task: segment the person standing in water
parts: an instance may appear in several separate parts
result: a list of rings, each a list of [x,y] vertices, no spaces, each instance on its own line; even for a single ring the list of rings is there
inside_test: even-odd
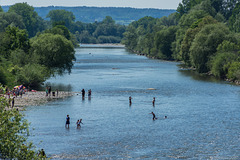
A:
[[[153,101],[152,102],[153,106],[155,106],[155,97],[153,97]]]
[[[130,95],[129,100],[129,104],[131,107],[132,101],[132,97]]]
[[[148,114],[152,114],[153,116],[153,118],[151,119],[156,120],[157,119],[154,113],[152,112]]]
[[[79,126],[81,129],[81,124],[83,124],[82,121],[82,119],[80,119],[79,122]]]
[[[85,90],[83,88],[81,92],[82,92],[82,98],[86,97],[85,96]]]
[[[69,128],[70,120],[70,118],[68,114],[66,118],[66,123],[65,127],[68,128]]]
[[[88,97],[91,97],[91,89],[89,89],[88,92]]]

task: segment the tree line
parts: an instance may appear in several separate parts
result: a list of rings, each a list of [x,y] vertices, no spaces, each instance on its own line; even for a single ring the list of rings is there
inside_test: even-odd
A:
[[[46,17],[51,10],[65,10],[73,13],[76,17],[75,21],[80,21],[86,23],[92,23],[96,21],[100,22],[101,21],[107,16],[111,16],[116,22],[117,24],[128,25],[128,24],[145,16],[150,16],[155,18],[159,18],[163,16],[167,16],[172,13],[177,11],[174,9],[160,9],[146,8],[142,8],[118,7],[96,7],[76,6],[72,7],[58,6],[50,6],[46,7],[34,7],[34,9],[38,14],[41,17],[46,20],[49,20]],[[6,11],[8,10],[9,6],[2,6],[3,10]]]
[[[236,1],[214,0],[184,0],[178,5],[177,12],[173,13],[167,17],[158,18],[148,17],[144,17],[132,23],[127,27],[122,43],[130,50],[137,53],[141,53],[151,57],[167,60],[173,60],[182,61],[186,67],[191,68],[200,73],[206,73],[225,79],[232,81],[240,80],[240,22],[240,2]]]

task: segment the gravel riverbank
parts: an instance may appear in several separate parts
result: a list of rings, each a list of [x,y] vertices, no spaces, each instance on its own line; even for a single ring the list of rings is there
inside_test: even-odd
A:
[[[58,96],[55,92],[55,96],[54,97],[51,93],[51,96],[46,96],[46,93],[43,91],[30,92],[32,91],[28,92],[27,92],[21,96],[18,96],[14,98],[14,108],[18,108],[20,110],[24,110],[22,109],[26,106],[35,106],[47,103],[47,102],[56,100],[61,99],[63,99],[74,95],[78,93],[73,92],[69,92],[61,91],[58,92]],[[11,100],[10,105],[12,105],[12,101]],[[12,96],[11,99],[13,98]]]

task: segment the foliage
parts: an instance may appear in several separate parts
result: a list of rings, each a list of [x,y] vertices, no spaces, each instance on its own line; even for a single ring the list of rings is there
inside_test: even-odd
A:
[[[229,25],[230,29],[236,32],[240,32],[240,2],[239,2],[234,9],[232,14],[229,20]]]
[[[8,102],[5,98],[1,96],[0,99],[0,129],[0,158],[3,159],[37,159],[37,156],[33,148],[34,148],[33,144],[28,142],[27,141],[27,137],[29,133],[28,128],[29,124],[28,124],[27,120],[24,119],[22,114],[20,112],[13,109],[11,110],[5,108],[10,106]],[[4,90],[2,86],[0,86],[0,90]]]
[[[155,43],[154,44],[155,47],[154,48],[155,52],[157,52],[156,57],[159,58],[169,60],[173,59],[172,58],[171,43],[175,40],[176,30],[177,30],[176,26],[172,26],[165,29],[160,30],[162,31],[157,32],[154,38]]]
[[[195,68],[197,72],[204,73],[210,72],[215,76],[223,78],[230,77],[234,79],[238,78],[238,63],[240,59],[238,54],[239,50],[239,35],[230,31],[227,25],[229,24],[230,29],[235,32],[240,32],[240,23],[239,2],[234,0],[227,1],[223,0],[182,0],[177,9],[177,12],[172,14],[167,17],[157,18],[145,17],[131,23],[127,28],[122,41],[128,49],[134,52],[147,55],[156,58],[172,60],[181,60],[188,67]]]
[[[240,80],[240,62],[239,61],[240,60],[236,61],[230,64],[229,69],[227,76],[227,78],[231,79],[232,80]]]
[[[14,12],[10,13],[1,12],[0,15],[0,32],[4,32],[5,31],[5,27],[6,28],[10,25],[11,27],[15,26],[13,27],[18,27],[20,29],[25,29],[25,25],[23,21],[21,16],[15,13]]]
[[[10,56],[10,52],[17,49],[22,49],[25,53],[29,53],[28,52],[30,48],[30,45],[28,35],[26,31],[27,30],[21,30],[16,27],[13,27],[9,26],[5,29],[5,33],[2,34],[2,39],[0,39],[0,45],[1,43],[0,50],[0,55],[2,55],[6,58],[8,59]]]
[[[201,73],[208,72],[209,70],[209,66],[208,68],[207,63],[211,55],[215,55],[213,54],[216,53],[218,45],[222,43],[227,37],[230,32],[228,28],[223,24],[208,24],[210,25],[205,25],[201,31],[196,35],[194,40],[190,49],[190,59],[192,64],[196,69],[196,70]]]
[[[32,40],[32,51],[36,59],[37,63],[45,66],[50,69],[54,71],[59,71],[57,72],[62,73],[66,70],[70,73],[73,65],[73,60],[75,60],[74,52],[74,48],[72,42],[68,40],[63,36],[59,35],[55,35],[48,33],[44,33]]]
[[[29,35],[31,37],[35,36],[37,32],[39,32],[45,29],[45,26],[42,18],[38,16],[37,12],[35,12],[33,7],[28,5],[27,3],[17,3],[9,7],[8,13],[9,12],[14,12],[21,16],[22,16],[23,21],[25,25]]]
[[[50,18],[51,23],[54,24],[56,22],[63,22],[66,27],[69,28],[70,28],[70,25],[75,21],[75,17],[72,12],[71,12],[64,10],[51,10],[47,15],[47,16],[45,17]]]
[[[34,87],[38,86],[48,78],[50,77],[50,73],[48,68],[42,65],[38,64],[25,64],[16,74],[16,79],[19,84],[24,84],[25,86]]]

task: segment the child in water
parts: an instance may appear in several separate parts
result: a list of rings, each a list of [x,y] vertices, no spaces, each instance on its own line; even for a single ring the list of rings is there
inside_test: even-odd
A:
[[[81,119],[76,122],[77,126],[77,128],[81,128],[81,124],[83,124],[82,121],[82,119]]]

